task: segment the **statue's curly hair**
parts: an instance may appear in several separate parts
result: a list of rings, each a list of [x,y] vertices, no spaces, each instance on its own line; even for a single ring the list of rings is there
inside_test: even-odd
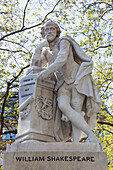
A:
[[[57,25],[59,24],[57,24],[53,21],[52,20],[48,20],[41,29],[41,32],[42,38],[45,38],[45,26],[46,24],[51,22],[52,24],[53,22],[57,32],[57,37],[59,37],[61,32],[60,27]]]

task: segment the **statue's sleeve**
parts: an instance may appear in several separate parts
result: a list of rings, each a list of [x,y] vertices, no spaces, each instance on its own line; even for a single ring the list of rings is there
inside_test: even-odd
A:
[[[60,50],[56,59],[54,62],[55,63],[52,63],[44,72],[43,70],[44,75],[43,73],[43,78],[47,78],[50,74],[56,71],[66,63],[69,55],[70,43],[68,40],[61,40],[60,45]]]
[[[34,55],[32,57],[31,62],[31,66],[35,66],[42,67],[48,62],[46,56],[46,51],[42,51],[42,48],[39,46],[38,46],[35,51]]]

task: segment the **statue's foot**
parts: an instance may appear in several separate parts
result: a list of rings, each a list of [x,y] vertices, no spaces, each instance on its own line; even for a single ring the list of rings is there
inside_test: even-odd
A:
[[[93,133],[89,135],[86,141],[86,143],[100,143],[100,139],[98,138],[97,138]]]

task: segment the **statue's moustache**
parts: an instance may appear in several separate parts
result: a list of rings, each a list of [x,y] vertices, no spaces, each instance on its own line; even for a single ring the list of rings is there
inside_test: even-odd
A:
[[[49,36],[54,36],[51,34],[49,34],[44,37],[48,40],[49,40]]]

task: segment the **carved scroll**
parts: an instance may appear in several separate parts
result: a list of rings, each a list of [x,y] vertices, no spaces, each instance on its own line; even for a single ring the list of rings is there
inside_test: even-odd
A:
[[[53,115],[52,114],[52,100],[48,98],[41,96],[37,96],[37,97],[35,101],[35,107],[37,111],[39,116],[44,119],[47,120],[48,120],[52,119]]]

